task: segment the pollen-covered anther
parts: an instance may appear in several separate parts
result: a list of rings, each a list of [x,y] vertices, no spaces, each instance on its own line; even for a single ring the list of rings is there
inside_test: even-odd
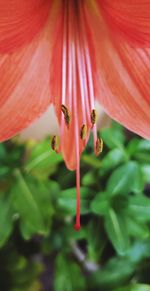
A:
[[[103,148],[103,140],[101,138],[97,138],[96,143],[96,154],[97,156],[102,152]]]
[[[83,124],[80,131],[80,136],[82,140],[85,140],[87,136],[87,125],[85,124]]]
[[[96,110],[94,108],[91,113],[91,122],[93,127],[96,122],[97,117]]]
[[[51,146],[52,150],[56,151],[57,153],[57,146],[58,142],[57,137],[58,136],[54,135],[51,140]]]
[[[65,105],[61,105],[61,109],[64,115],[65,122],[67,127],[69,128],[69,127],[71,120],[71,114],[69,110]]]

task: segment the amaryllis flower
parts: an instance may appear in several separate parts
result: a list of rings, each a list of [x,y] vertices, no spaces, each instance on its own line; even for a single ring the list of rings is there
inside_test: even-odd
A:
[[[68,168],[72,170],[76,169],[77,185],[77,212],[75,228],[80,229],[80,176],[79,165],[80,155],[86,145],[91,128],[94,135],[94,147],[97,155],[101,150],[101,140],[97,138],[96,127],[96,114],[94,100],[98,100],[109,115],[131,130],[146,138],[150,138],[150,99],[149,95],[150,77],[150,21],[150,0],[30,0],[0,0],[0,142],[12,137],[26,127],[42,114],[51,103],[54,105],[61,131],[59,146],[55,135],[52,140],[52,148],[57,151],[61,150]]]

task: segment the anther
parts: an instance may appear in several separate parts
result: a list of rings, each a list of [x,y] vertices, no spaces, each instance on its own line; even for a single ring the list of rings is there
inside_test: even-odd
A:
[[[51,140],[51,146],[52,150],[57,151],[57,137],[58,136],[54,135]]]
[[[103,140],[101,138],[97,138],[96,143],[96,154],[97,156],[102,152],[103,148]]]
[[[62,104],[61,107],[61,109],[65,116],[66,113],[67,115],[68,110],[66,106]]]
[[[65,105],[61,105],[61,109],[64,115],[65,122],[68,128],[69,128],[69,127],[71,120],[71,115],[69,110]]]
[[[82,140],[85,140],[87,135],[87,125],[85,124],[83,124],[80,131],[80,136]]]
[[[96,122],[97,115],[96,114],[96,110],[94,108],[91,113],[91,122],[93,126],[94,126],[94,125]]]

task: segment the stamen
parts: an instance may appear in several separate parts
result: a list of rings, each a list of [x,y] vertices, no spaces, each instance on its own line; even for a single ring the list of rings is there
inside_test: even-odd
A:
[[[68,80],[68,91],[67,89],[68,95],[68,100],[67,104],[71,112],[73,113],[74,109],[73,102],[73,58],[74,42],[74,20],[75,22],[74,16],[75,18],[74,11],[74,6],[72,2],[74,2],[74,0],[68,1],[70,0],[67,0],[68,6],[68,43],[67,47],[68,49]],[[63,104],[65,104],[64,102]]]
[[[93,127],[96,122],[97,117],[96,110],[94,108],[91,113],[91,122]]]
[[[81,48],[79,44],[77,46],[77,63],[78,67],[79,81],[80,87],[81,97],[81,101],[82,115],[84,125],[86,122],[86,114],[85,99],[86,98],[84,90],[84,87],[83,80],[84,82],[83,71],[81,59]]]
[[[80,85],[82,106],[84,110],[83,115],[83,123],[90,123],[90,112],[92,107],[95,108],[92,106],[91,108],[91,104],[89,98],[89,91],[88,93],[89,82],[87,74],[85,50],[85,46],[87,45],[85,38],[85,33],[83,15],[83,1],[79,1],[78,8],[79,8],[78,12],[79,14],[80,23],[78,26],[78,39],[80,43],[80,45],[78,45],[78,59],[79,77]],[[85,113],[86,111],[86,121],[84,121],[84,119]],[[83,90],[83,95],[82,93]],[[83,102],[82,100],[83,98]]]
[[[94,150],[97,156],[102,152],[103,142],[100,138],[97,138],[96,121],[96,112],[94,102],[95,97],[93,76],[92,73],[92,69],[93,63],[91,63],[90,50],[85,24],[85,20],[83,16],[84,1],[64,0],[63,34],[62,59],[61,101],[61,110],[60,114],[61,126],[61,145],[64,146],[63,135],[66,135],[66,131],[65,124],[69,130],[70,124],[72,132],[67,132],[72,134],[75,144],[73,150],[73,154],[76,154],[76,221],[74,227],[78,232],[80,229],[80,156],[81,150],[85,145],[87,140],[88,130],[92,127],[94,138]],[[51,143],[51,148],[57,152],[57,137],[53,136]],[[71,123],[73,119],[73,125]]]
[[[65,122],[68,128],[69,128],[69,127],[71,120],[71,115],[69,110],[65,105],[61,105],[61,109],[64,115]]]
[[[85,140],[87,136],[87,125],[85,124],[83,124],[80,131],[80,136],[82,140]]]
[[[77,162],[76,177],[76,187],[77,197],[76,212],[76,222],[74,226],[74,229],[77,231],[79,231],[81,226],[80,225],[80,166],[79,157]]]
[[[76,74],[77,74],[76,67],[76,56],[77,58],[76,51],[76,40],[75,25],[74,27],[74,41],[72,45],[72,62],[73,68],[72,72],[73,76],[72,75],[73,85],[73,92],[72,90],[73,96],[74,115],[75,130],[74,135],[76,146],[76,222],[74,226],[75,230],[78,231],[80,230],[80,162],[79,143],[79,127],[78,120],[77,94],[76,81],[77,83]]]
[[[66,106],[65,105],[61,105],[61,109],[65,116],[66,113],[67,115],[68,110]]]
[[[103,148],[103,140],[101,138],[97,138],[96,143],[96,154],[97,156],[102,152]]]
[[[64,1],[64,11],[63,28],[63,40],[62,57],[62,101],[63,105],[65,103],[66,95],[66,85],[67,69],[67,1]]]
[[[54,135],[51,140],[51,146],[52,150],[57,151],[57,137],[58,136]]]
[[[61,100],[62,98],[61,104],[65,104],[66,103],[67,91],[67,59],[68,61],[67,54],[67,36],[68,18],[68,1],[66,0],[64,0],[64,7],[63,24],[62,22],[63,30],[63,36],[62,53],[62,76],[61,93]],[[61,123],[60,138],[59,153],[62,149],[62,146],[65,127],[65,125],[67,118],[65,119],[65,123],[64,121],[64,117],[61,113]]]
[[[90,53],[89,48],[88,41],[86,37],[87,33],[85,27],[85,20],[86,22],[85,16],[83,12],[84,8],[83,1],[82,3],[80,2],[81,5],[80,6],[81,23],[82,23],[81,27],[82,31],[83,55],[84,64],[85,68],[85,73],[86,79],[85,77],[86,82],[87,98],[85,99],[86,101],[86,105],[88,114],[88,118],[90,118],[89,122],[90,121],[92,125],[93,134],[94,138],[94,150],[96,154],[96,144],[97,138],[96,119],[96,112],[94,102],[95,97],[94,90],[94,85],[92,71],[92,66],[90,57]],[[90,108],[91,114],[88,110],[88,103]]]

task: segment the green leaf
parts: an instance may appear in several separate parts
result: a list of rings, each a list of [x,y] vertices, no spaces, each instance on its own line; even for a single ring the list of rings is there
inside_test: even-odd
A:
[[[33,184],[33,182],[31,182],[31,178],[24,178],[19,171],[20,170],[15,170],[16,183],[13,188],[12,191],[14,199],[14,205],[16,210],[20,217],[21,221],[20,220],[22,235],[23,235],[25,239],[29,239],[34,233],[46,234],[48,230],[50,224],[46,221],[51,217],[52,211],[50,207],[49,209],[50,201],[47,193],[47,189],[40,184],[36,180],[36,184]]]
[[[10,175],[10,168],[6,166],[2,166],[0,169],[0,179],[8,175],[9,173]]]
[[[58,201],[58,205],[68,213],[72,215],[75,215],[76,211],[76,188],[71,188],[66,190],[65,190],[61,192],[61,196],[59,197],[57,201]],[[81,214],[85,214],[89,213],[89,202],[90,204],[88,197],[90,193],[90,191],[89,189],[85,187],[81,187],[80,192],[81,190]]]
[[[135,154],[138,150],[139,145],[141,141],[141,140],[137,138],[134,138],[130,140],[126,148],[126,150],[130,157],[134,156]]]
[[[94,273],[93,276],[90,281],[93,279],[93,285],[94,285],[98,286],[97,290],[108,290],[110,291],[114,289],[112,288],[115,288],[114,291],[117,289],[114,287],[118,287],[131,278],[131,276],[133,273],[135,269],[135,265],[125,258],[117,258],[113,257],[115,258],[110,259],[100,270]]]
[[[129,237],[128,237],[126,221],[123,215],[119,214],[116,213],[113,209],[109,209],[108,214],[105,218],[105,227],[107,234],[113,245],[119,255],[123,255],[127,252],[129,245]]]
[[[116,147],[122,149],[124,148],[125,137],[123,132],[123,128],[118,125],[110,128],[103,129],[101,132],[101,136],[105,144],[111,149],[116,148]]]
[[[138,145],[138,151],[149,151],[150,153],[150,141],[142,139],[141,139]]]
[[[87,248],[87,259],[90,261],[98,263],[100,259],[104,249],[107,243],[106,239],[104,239],[103,234],[103,228],[101,224],[96,222],[98,221],[96,220],[90,220],[89,224],[87,226],[86,230]]]
[[[144,186],[143,176],[142,175],[140,166],[135,162],[131,161],[126,164],[118,168],[113,172],[108,181],[107,188],[107,192],[109,192],[111,196],[113,196],[119,194],[126,194],[132,191],[135,192],[140,192],[143,190]]]
[[[135,242],[130,248],[127,254],[128,261],[130,261],[134,263],[134,264],[138,264],[142,261],[146,259],[149,259],[150,257],[150,240],[148,239],[146,240],[136,240]]]
[[[3,143],[0,143],[0,162],[2,159],[3,161],[5,157],[6,159],[6,151],[5,147]]]
[[[57,165],[62,161],[62,157],[60,154],[56,154],[55,152],[51,150],[49,142],[47,140],[41,143],[40,143],[33,148],[27,161],[25,165],[25,170],[27,173],[31,173],[37,177],[37,178],[41,179],[41,178],[45,179],[51,174],[55,172],[56,168]]]
[[[56,188],[54,183],[50,181],[47,184],[45,183],[40,182],[30,177],[30,180],[29,178],[26,180],[33,194],[33,198],[34,198],[38,206],[42,217],[43,225],[43,231],[44,233],[48,233],[50,228],[51,223],[51,219],[54,212],[52,206],[51,197],[52,199],[52,191],[54,191],[54,189],[59,189],[59,187]],[[56,192],[55,193],[56,195]]]
[[[125,210],[126,212],[126,208],[128,207],[128,196],[126,195],[127,196],[123,195],[119,195],[111,197],[108,193],[109,196],[107,197],[111,198],[111,204],[110,202],[112,209],[113,207],[114,211],[124,213]]]
[[[1,198],[0,201],[0,247],[1,247],[5,244],[9,237],[13,229],[13,220],[12,215],[13,217],[13,211],[11,205],[12,205],[11,198],[11,197],[6,198],[8,199]]]
[[[57,201],[60,208],[67,212],[67,213],[71,215],[75,215],[76,211],[76,193],[74,193],[74,197],[69,196],[71,197],[66,196],[65,198],[64,196],[57,199],[59,200]],[[89,207],[90,203],[88,199],[81,198],[80,200],[81,206],[81,211],[80,209],[81,214],[85,214],[89,213],[90,209]],[[81,191],[81,196],[82,194],[82,189]]]
[[[106,192],[102,192],[98,194],[97,194],[95,198],[93,200],[91,204],[91,208],[92,212],[98,215],[107,215],[110,205],[109,199],[107,194]]]
[[[101,165],[101,161],[96,157],[93,155],[82,154],[84,155],[82,156],[81,157],[81,161],[82,161],[88,165],[94,168],[95,169],[99,169]]]
[[[121,149],[118,149],[116,148],[108,152],[108,154],[106,155],[105,156],[101,162],[101,167],[99,172],[101,176],[102,175],[106,173],[114,168],[124,161],[126,160],[125,152]]]
[[[145,284],[132,284],[128,285],[129,286],[119,288],[116,290],[114,291],[150,291],[150,286]]]
[[[143,164],[145,165],[141,165],[141,169],[143,177],[145,184],[148,183],[150,183],[150,164]]]
[[[128,217],[127,218],[128,232],[130,235],[130,236],[141,239],[145,239],[149,237],[149,230],[148,226],[144,223],[141,223],[141,221],[133,219],[134,218]]]
[[[59,198],[58,201],[59,206],[69,214],[71,215],[75,215],[76,211],[76,199],[74,198],[68,198],[70,199],[63,198]],[[89,212],[89,201],[85,200],[86,199],[81,199],[80,204],[81,202],[81,208],[80,210],[81,214],[88,214]]]
[[[129,204],[127,210],[127,215],[131,215],[131,217],[134,217],[140,219],[142,221],[150,221],[150,199],[144,196],[145,195],[138,195],[134,196],[136,195],[129,197]]]
[[[82,184],[85,186],[90,186],[95,184],[95,178],[96,178],[94,173],[93,172],[89,172],[85,174],[82,179]]]
[[[79,267],[76,263],[72,262],[62,255],[61,254],[57,256],[55,266],[56,272],[55,270],[54,285],[54,291],[68,291],[85,290],[85,280],[82,273],[81,272]]]
[[[150,163],[150,154],[146,152],[139,152],[135,154],[134,157],[138,162],[142,164],[145,163]]]
[[[127,147],[127,151],[128,151],[130,155],[130,151],[131,153],[131,154],[135,159],[141,163],[149,163],[150,161],[150,141],[142,139],[134,139],[132,140],[131,140]]]
[[[72,188],[63,190],[60,192],[60,196],[61,198],[63,197],[67,199],[72,198],[76,198],[76,188],[74,187]],[[87,187],[81,187],[80,190],[81,194],[81,198],[89,198],[91,195],[91,190]]]

